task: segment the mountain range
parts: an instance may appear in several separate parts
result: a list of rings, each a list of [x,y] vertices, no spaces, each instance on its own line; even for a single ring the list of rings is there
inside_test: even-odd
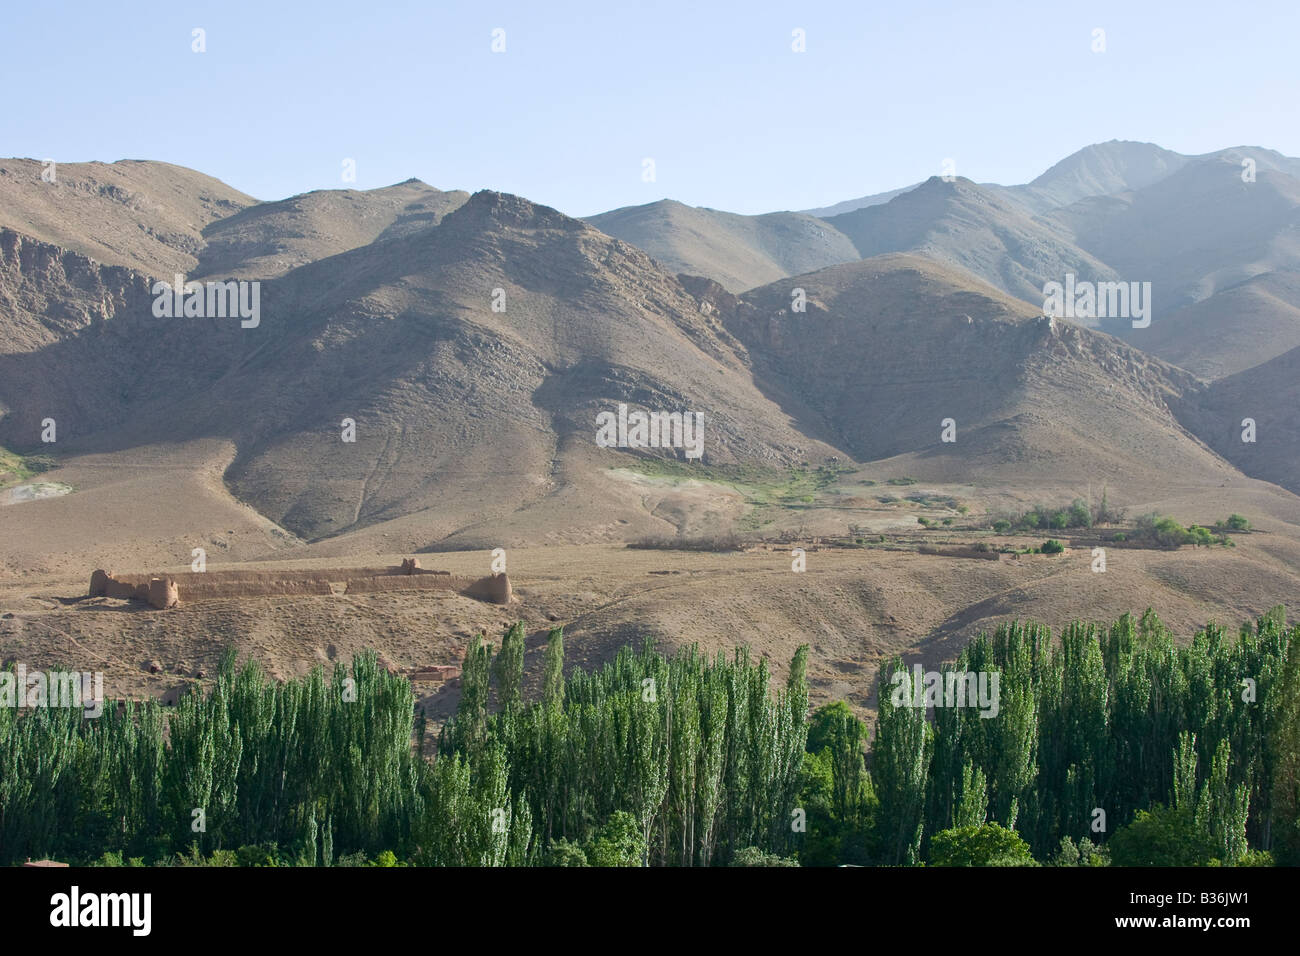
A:
[[[1266,405],[1284,355],[1300,345],[1300,163],[1266,150],[1236,149],[1190,158],[1147,144],[1114,142],[1086,148],[1024,186],[1003,188],[935,177],[891,197],[821,219],[807,212],[743,216],[663,201],[579,220],[504,193],[443,192],[414,180],[372,191],[328,190],[262,203],[194,171],[152,162],[65,164],[48,184],[35,160],[0,161],[1,443],[31,448],[45,417],[64,422],[60,448],[96,449],[219,436],[239,448],[226,477],[233,491],[278,523],[308,539],[437,506],[440,535],[496,513],[479,502],[461,509],[454,476],[492,469],[510,506],[553,495],[570,459],[588,456],[593,415],[617,402],[701,410],[710,424],[707,463],[748,461],[784,465],[834,454],[861,462],[920,451],[962,473],[1072,460],[1071,444],[1115,479],[1149,468],[1143,456],[1166,444],[1160,467],[1219,468],[1210,447],[1252,472],[1215,431],[1228,403]],[[179,273],[191,280],[259,280],[267,321],[256,331],[217,319],[157,320],[151,312],[152,282]],[[1071,272],[1083,281],[1150,281],[1156,318],[1146,330],[1115,319],[1050,320],[1042,315],[1042,286]],[[1291,442],[1274,451],[1269,477],[1295,490]],[[939,448],[937,421],[960,416],[965,441]],[[337,421],[363,421],[356,447],[337,448]],[[1242,159],[1255,160],[1253,182],[1244,181]]]
[[[263,203],[196,171],[149,161],[60,164],[52,183],[37,160],[0,160],[0,504],[0,579],[0,598],[31,610],[0,629],[56,651],[64,633],[113,657],[120,617],[52,610],[25,582],[77,580],[94,566],[127,571],[186,566],[195,547],[226,566],[289,560],[322,567],[358,556],[437,552],[458,573],[487,574],[467,556],[504,546],[525,569],[516,588],[537,620],[568,619],[594,657],[643,631],[725,645],[735,615],[755,622],[774,659],[789,658],[788,641],[815,633],[815,684],[830,692],[842,673],[887,650],[943,648],[991,620],[1018,613],[1109,614],[1156,602],[1176,625],[1253,612],[1300,585],[1300,162],[1254,147],[1186,157],[1146,143],[1105,143],[1079,151],[1025,186],[1000,186],[944,177],[822,210],[747,216],[664,201],[579,219],[508,193],[443,191],[414,180],[375,190],[323,190]],[[1079,568],[975,562],[961,575],[917,552],[868,551],[863,563],[824,555],[817,589],[770,570],[624,558],[626,543],[747,535],[770,546],[830,536],[908,534],[933,522],[1108,495],[1135,514],[1156,509],[1191,524],[1242,512],[1268,529],[1232,554],[1116,556],[1119,572],[1062,581]],[[422,604],[389,612],[354,604],[275,610],[282,657],[293,661],[299,627],[339,634],[340,646],[384,645],[430,613]],[[1142,329],[1123,317],[1070,319],[1044,313],[1043,286],[1071,274],[1080,281],[1151,283],[1153,319]],[[596,418],[621,408],[704,416],[703,458],[687,461],[678,448],[603,447]],[[256,282],[259,321],[246,327],[236,315],[160,315],[160,284]],[[185,634],[269,635],[268,625],[236,607],[201,606]],[[8,461],[53,464],[45,482]],[[929,594],[903,626],[901,606]]]

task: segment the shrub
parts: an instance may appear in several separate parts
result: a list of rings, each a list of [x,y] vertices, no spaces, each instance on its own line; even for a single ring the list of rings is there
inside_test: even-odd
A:
[[[1000,519],[993,522],[992,530],[997,533],[1002,534],[1007,532],[1011,529],[1011,525],[1010,521],[1004,519]]]
[[[1044,554],[1058,554],[1064,552],[1064,545],[1058,539],[1048,539],[1041,547],[1040,551]]]
[[[1110,508],[1107,490],[1103,488],[1101,499],[1093,515],[1093,523],[1098,524],[1117,524],[1123,521],[1126,513],[1124,509]]]
[[[985,824],[945,830],[935,834],[930,845],[929,864],[935,866],[1036,866],[1028,846],[1019,834],[996,823]]]
[[[768,853],[757,847],[750,847],[743,848],[736,852],[730,865],[734,867],[796,867],[801,866],[796,859],[782,857],[776,854]]]
[[[1192,533],[1178,523],[1174,518],[1152,513],[1137,518],[1137,534],[1144,539],[1150,541],[1163,548],[1174,549],[1192,540]]]
[[[1263,866],[1274,866],[1275,864],[1273,856],[1271,852],[1262,850],[1248,850],[1237,863],[1238,866],[1260,867]]]
[[[1157,519],[1154,529],[1154,536],[1157,543],[1166,548],[1176,548],[1190,541],[1192,537],[1191,533],[1172,518],[1164,517]]]
[[[1228,529],[1236,531],[1246,531],[1250,530],[1250,523],[1244,516],[1234,513],[1227,518],[1226,525]]]
[[[553,843],[543,858],[543,865],[554,867],[585,867],[589,866],[586,854],[579,844],[561,838]]]
[[[274,867],[279,865],[277,846],[273,843],[259,845],[249,845],[241,846],[236,852],[239,867]]]
[[[1138,811],[1133,821],[1117,830],[1107,843],[1113,866],[1188,866],[1209,865],[1215,861],[1215,849],[1207,834],[1196,824],[1190,812],[1156,805],[1149,811]]]
[[[1095,867],[1109,865],[1109,851],[1103,846],[1098,845],[1085,838],[1080,840],[1077,845],[1070,836],[1062,837],[1058,853],[1051,859],[1051,865],[1065,867],[1088,866]]]
[[[616,811],[602,826],[586,849],[586,857],[592,867],[641,867],[646,848],[645,840],[635,817],[627,811]]]

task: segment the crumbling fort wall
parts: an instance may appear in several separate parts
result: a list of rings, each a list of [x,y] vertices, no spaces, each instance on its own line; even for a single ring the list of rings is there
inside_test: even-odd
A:
[[[174,607],[179,601],[179,593],[176,581],[171,578],[131,575],[119,577],[98,568],[92,575],[89,591],[90,597],[103,596],[114,598],[141,600],[158,609]]]
[[[185,572],[163,577],[145,574],[115,575],[100,568],[92,574],[89,591],[92,596],[142,600],[157,608],[171,607],[182,601],[192,601],[271,596],[327,596],[340,593],[362,593],[408,590],[446,590],[491,603],[506,604],[512,599],[512,589],[505,573],[478,579],[420,568],[418,559],[408,557],[397,567],[290,570],[213,570],[202,572]]]

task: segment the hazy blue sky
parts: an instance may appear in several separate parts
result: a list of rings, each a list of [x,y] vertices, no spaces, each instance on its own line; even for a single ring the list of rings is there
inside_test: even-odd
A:
[[[1023,183],[1084,144],[1134,138],[1192,154],[1235,145],[1265,146],[1300,156],[1300,3],[1122,2],[704,2],[313,2],[292,13],[279,2],[7,2],[0,18],[0,70],[7,101],[0,130],[0,155],[75,161],[149,158],[194,167],[264,200],[341,185],[342,160],[356,159],[356,188],[372,188],[415,176],[440,188],[498,188],[580,215],[663,198],[749,213],[820,206],[924,179],[952,157],[958,174],[980,181]],[[194,27],[206,29],[206,53],[191,52]],[[791,51],[793,29],[806,30],[806,53]],[[505,29],[506,52],[492,53],[492,30]],[[642,160],[655,159],[656,182],[642,181]],[[1106,52],[1094,54],[1092,30],[1105,29]]]

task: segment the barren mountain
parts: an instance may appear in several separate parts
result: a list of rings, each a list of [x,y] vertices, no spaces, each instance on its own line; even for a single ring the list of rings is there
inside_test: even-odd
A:
[[[1221,290],[1208,298],[1161,316],[1147,330],[1135,330],[1125,335],[1134,345],[1207,379],[1215,379],[1259,365],[1300,345],[1300,272],[1268,272]]]
[[[1189,163],[1168,177],[1135,192],[1082,201],[1045,217],[1070,231],[1078,245],[1105,262],[1126,281],[1152,281],[1155,306],[1153,325],[1170,313],[1263,273],[1300,270],[1300,179],[1259,163],[1254,182],[1243,181],[1242,153],[1227,151]]]
[[[1300,348],[1296,348],[1263,364],[1218,380],[1204,389],[1189,392],[1177,405],[1182,421],[1207,443],[1247,475],[1275,483],[1300,495],[1300,421],[1296,418],[1300,403]],[[1254,421],[1254,441],[1247,441],[1247,418]]]
[[[987,183],[979,184],[1020,206],[1033,215],[1068,205],[1085,198],[1129,191],[1147,186],[1172,173],[1193,158],[1147,143],[1114,140],[1109,142],[1089,145],[1060,161],[1028,184],[1010,186]],[[905,187],[804,211],[811,215],[826,218],[885,203],[920,184]],[[1271,156],[1286,160],[1275,153]]]
[[[234,441],[239,453],[227,477],[236,493],[276,522],[309,539],[433,508],[423,532],[426,543],[533,505],[567,483],[566,460],[595,455],[595,416],[624,402],[651,411],[700,412],[705,418],[704,462],[756,460],[780,464],[834,451],[801,433],[781,408],[754,384],[742,351],[700,302],[641,252],[580,222],[518,198],[484,191],[431,227],[310,264],[263,284],[259,327],[242,329],[237,319],[159,319],[152,315],[144,277],[98,267],[75,255],[13,236],[8,258],[18,295],[4,336],[34,343],[4,357],[0,442],[31,448],[46,416],[60,421],[59,450],[109,452],[150,443],[216,438]],[[43,313],[43,302],[56,299],[79,305],[55,325]],[[356,421],[356,443],[342,441],[345,418]]]
[[[1086,280],[1107,280],[1115,277],[1111,267],[1072,244],[1068,231],[1055,224],[1032,218],[1025,210],[991,190],[959,177],[949,183],[935,176],[917,188],[899,196],[889,202],[831,218],[829,222],[850,238],[864,258],[895,252],[909,252],[964,269],[988,283],[1022,300],[1042,304],[1044,283],[1049,280],[1061,281],[1067,272]]]
[[[259,203],[215,223],[204,230],[205,247],[201,252],[195,276],[259,278],[278,277],[294,268],[374,242],[402,236],[437,225],[446,214],[463,204],[470,196],[464,191],[443,192],[414,179],[396,185],[372,190],[318,190],[276,202]]]
[[[503,193],[443,193],[413,181],[371,192],[323,191],[260,205],[204,177],[161,164],[89,164],[84,173],[57,168],[64,195],[37,193],[39,163],[3,162],[0,238],[0,445],[53,458],[49,498],[0,488],[0,634],[5,652],[48,667],[71,647],[105,669],[109,692],[173,695],[232,643],[283,676],[370,645],[398,667],[454,662],[472,633],[525,619],[534,664],[545,628],[565,622],[571,663],[593,664],[643,635],[711,651],[748,643],[779,666],[807,642],[815,697],[869,706],[873,668],[885,654],[938,663],[976,632],[1014,615],[1061,622],[1156,606],[1183,633],[1213,617],[1232,627],[1294,592],[1300,573],[1300,498],[1232,467],[1191,433],[1250,474],[1295,487],[1300,349],[1209,385],[1115,338],[1041,315],[1041,281],[1105,268],[1070,245],[1066,225],[1034,219],[1007,192],[935,180],[852,216],[859,240],[916,249],[859,261],[846,236],[808,216],[737,217],[665,203],[598,216],[602,229],[665,227],[672,242],[653,254],[555,211]],[[428,550],[426,566],[485,575],[495,547],[507,547],[517,603],[503,609],[454,595],[407,593],[194,601],[164,612],[83,595],[89,569],[168,573],[188,567],[193,547],[205,548],[210,568],[367,567]],[[1055,531],[1069,546],[1062,556],[992,553],[1041,544],[1042,534],[1004,536],[989,529],[994,515],[1093,494],[1102,485],[1120,506],[1206,523],[1238,510],[1260,528],[1231,549],[1112,547],[1110,574],[1090,573],[1096,531]],[[1172,317],[1158,311],[1146,344],[1206,375],[1251,361],[1291,335],[1292,272],[1253,276]],[[262,280],[260,324],[243,329],[236,318],[155,318],[151,282],[174,273]],[[618,407],[704,414],[703,455],[597,447],[595,416]],[[1083,189],[1129,188],[1115,202],[1126,208],[1173,177],[1132,191],[1155,167],[1107,143],[1046,177],[1056,201]],[[624,548],[648,536],[686,545],[739,532],[747,551]],[[1240,447],[1241,418],[1258,420],[1258,444]],[[807,548],[807,573],[791,574],[790,547]],[[455,690],[443,688],[431,703],[440,714],[455,707]],[[1214,344],[1221,321],[1242,332],[1242,341]],[[44,419],[57,420],[58,442],[40,442]],[[12,477],[22,462],[1,455]]]
[[[921,184],[917,183],[910,186],[904,187],[836,203],[830,206],[805,210],[801,212],[824,219],[872,206],[888,202],[897,196],[914,188]]]
[[[210,225],[255,204],[255,200],[217,180],[190,169],[152,161],[123,160],[112,163],[60,163],[52,168],[53,183],[42,180],[43,163],[29,159],[0,159],[0,226],[111,265],[123,266],[148,275],[169,277],[176,272],[187,273],[194,267],[205,244],[204,231]]]
[[[862,462],[913,452],[920,477],[951,481],[1071,474],[1135,485],[1152,479],[1160,469],[1173,468],[1185,477],[1227,474],[1230,469],[1179,426],[1167,404],[1195,381],[1190,376],[1115,339],[1061,320],[1049,320],[1027,305],[955,270],[916,256],[892,255],[836,266],[749,292],[728,327],[749,349],[764,380],[781,382],[820,414],[834,440]],[[791,311],[791,287],[805,289],[807,312]],[[943,422],[955,421],[956,441],[942,442]]]
[[[1089,197],[1111,195],[1143,188],[1163,179],[1184,166],[1190,158],[1152,144],[1127,141],[1111,141],[1106,143],[1090,145],[1063,159],[1027,185],[1009,187],[1018,200],[1038,212],[1063,207]]]
[[[747,216],[688,206],[668,199],[642,206],[627,207],[591,217],[587,221],[600,230],[644,250],[672,272],[708,276],[733,293],[742,291],[780,278],[859,258],[852,242],[833,227],[809,214],[786,212]]]

